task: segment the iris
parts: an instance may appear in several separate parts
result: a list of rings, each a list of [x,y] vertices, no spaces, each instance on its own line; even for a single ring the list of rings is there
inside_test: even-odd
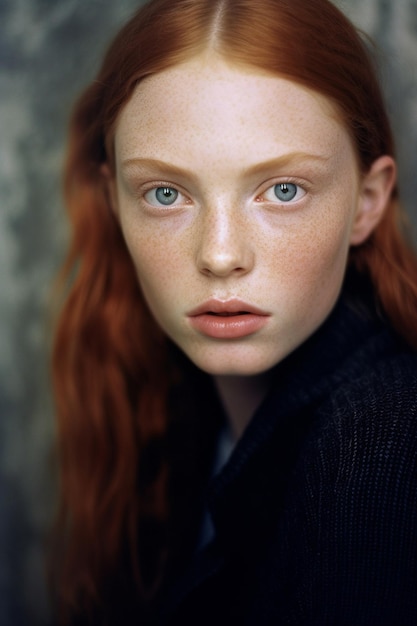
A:
[[[297,193],[297,185],[290,183],[282,183],[275,185],[274,190],[275,195],[279,200],[284,202],[293,200]]]
[[[168,187],[158,187],[155,192],[155,196],[158,202],[165,205],[171,205],[177,200],[178,196],[178,191],[172,188]]]

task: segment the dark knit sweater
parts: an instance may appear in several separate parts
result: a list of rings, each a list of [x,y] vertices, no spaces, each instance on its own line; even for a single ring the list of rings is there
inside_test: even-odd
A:
[[[358,310],[342,298],[332,314],[315,335],[276,368],[272,389],[248,427],[225,467],[209,486],[208,501],[215,528],[215,539],[194,557],[188,570],[176,581],[166,600],[160,622],[172,626],[212,626],[219,624],[258,626],[271,625],[375,625],[410,626],[417,623],[417,357],[388,328],[367,310]]]

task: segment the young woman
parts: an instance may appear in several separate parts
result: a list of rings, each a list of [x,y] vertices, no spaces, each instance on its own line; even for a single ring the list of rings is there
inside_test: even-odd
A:
[[[73,624],[231,624],[356,625],[417,623],[417,358],[417,262],[401,233],[393,142],[375,72],[363,42],[348,20],[327,0],[153,0],[133,17],[111,45],[98,77],[79,99],[72,121],[64,187],[74,233],[64,275],[70,285],[57,327],[53,365],[59,428],[62,504],[58,527],[55,582],[58,620]]]

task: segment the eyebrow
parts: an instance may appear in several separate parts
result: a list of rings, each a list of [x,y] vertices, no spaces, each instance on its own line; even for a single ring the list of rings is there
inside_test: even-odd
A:
[[[280,168],[293,165],[300,162],[310,162],[323,165],[330,160],[330,156],[300,152],[292,152],[254,165],[248,168],[244,172],[245,176],[255,175],[261,172]],[[129,158],[122,161],[121,166],[125,169],[150,169],[162,172],[169,175],[194,178],[194,174],[190,171],[186,169],[180,168],[174,165],[157,159],[147,158]]]
[[[192,177],[192,173],[185,169],[183,169],[171,164],[157,159],[139,158],[131,158],[129,159],[123,160],[121,164],[124,169],[132,169],[130,168],[152,170],[163,172],[172,175]]]

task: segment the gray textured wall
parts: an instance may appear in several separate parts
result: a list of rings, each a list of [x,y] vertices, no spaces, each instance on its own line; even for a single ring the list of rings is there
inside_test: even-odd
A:
[[[72,101],[86,81],[92,78],[106,43],[119,25],[140,3],[136,0],[13,0],[0,0],[0,471],[0,625],[44,624],[47,614],[42,559],[44,535],[53,509],[52,494],[54,478],[51,450],[53,426],[47,379],[48,323],[46,315],[49,286],[65,247],[66,235],[59,190],[66,120]],[[373,35],[380,45],[384,84],[397,137],[404,201],[413,222],[417,225],[417,178],[416,174],[417,144],[417,0],[339,0],[340,5],[359,27]]]

